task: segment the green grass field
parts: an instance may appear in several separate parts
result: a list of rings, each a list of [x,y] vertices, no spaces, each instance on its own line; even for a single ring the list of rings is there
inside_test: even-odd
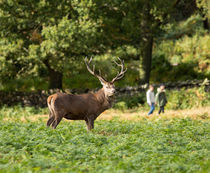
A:
[[[114,118],[110,121],[106,120],[99,120],[95,122],[95,129],[91,132],[86,131],[85,121],[62,121],[59,125],[56,130],[45,127],[45,120],[37,118],[36,120],[27,119],[23,122],[20,117],[23,115],[26,117],[32,115],[36,117],[40,112],[44,114],[46,110],[37,110],[33,108],[22,109],[20,108],[1,108],[0,113],[0,173],[48,172],[94,172],[98,173],[111,172],[178,172],[209,172],[210,166],[210,124],[209,120],[198,120],[187,118],[159,119],[160,118],[146,119],[135,121],[127,121]],[[10,121],[4,118],[11,117]]]

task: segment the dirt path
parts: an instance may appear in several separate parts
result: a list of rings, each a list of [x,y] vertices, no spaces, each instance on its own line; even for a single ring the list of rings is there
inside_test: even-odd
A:
[[[175,110],[166,110],[165,114],[158,115],[156,110],[153,115],[148,116],[146,111],[136,110],[127,110],[123,112],[118,110],[114,110],[112,109],[104,112],[99,116],[97,120],[111,120],[117,118],[121,120],[129,120],[136,121],[144,119],[152,119],[150,120],[157,119],[161,119],[180,118],[186,118],[188,117],[193,119],[208,120],[206,121],[210,120],[210,106],[208,107],[203,107],[195,109]],[[23,116],[18,119],[24,122],[31,121],[39,121],[39,120],[43,121],[47,121],[48,117],[48,115],[33,115],[29,116]],[[5,120],[3,121],[14,120],[7,117],[7,118],[2,119]],[[65,120],[68,121],[70,120]]]

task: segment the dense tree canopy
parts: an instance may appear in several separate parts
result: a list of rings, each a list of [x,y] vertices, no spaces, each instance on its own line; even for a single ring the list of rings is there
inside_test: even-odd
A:
[[[44,0],[33,0],[29,1],[19,0],[0,0],[0,81],[4,86],[10,81],[23,80],[36,78],[43,79],[42,83],[48,79],[49,83],[49,88],[62,88],[64,74],[72,74],[76,71],[79,71],[83,63],[82,59],[86,56],[100,56],[99,60],[113,59],[117,55],[123,57],[129,65],[130,64],[138,62],[138,74],[137,83],[148,83],[150,78],[150,73],[155,67],[152,61],[155,57],[160,59],[158,53],[155,48],[162,42],[173,39],[174,40],[181,38],[189,33],[198,32],[194,25],[188,23],[193,22],[198,26],[201,20],[206,31],[199,32],[208,40],[209,17],[208,2],[205,0],[173,0],[169,1],[161,0],[157,1],[137,0],[126,1],[118,0],[113,1],[109,0],[94,0],[90,1],[86,0],[82,1],[72,0],[56,0],[52,1]],[[137,78],[130,75],[131,78]],[[208,67],[208,61],[204,61],[206,62]],[[133,69],[132,65],[130,69]],[[183,21],[185,22],[182,26]]]
[[[95,9],[94,4],[90,1],[45,1],[45,0],[26,2],[28,1],[5,1],[7,0],[1,2],[1,42],[2,62],[5,68],[3,70],[5,73],[12,72],[12,74],[7,74],[8,77],[17,77],[17,75],[24,72],[28,73],[32,72],[37,65],[44,64],[46,65],[50,78],[50,88],[62,88],[62,73],[69,61],[89,54],[96,53],[100,48],[100,44],[98,44],[98,40],[100,33],[99,25],[100,21],[91,19]],[[13,68],[14,70],[9,70]]]

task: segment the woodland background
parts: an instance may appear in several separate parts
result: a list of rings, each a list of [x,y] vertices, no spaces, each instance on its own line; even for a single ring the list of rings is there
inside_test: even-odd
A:
[[[208,0],[160,0],[156,1],[150,0],[131,0],[127,1],[117,0],[56,0],[52,1],[42,0],[32,0],[28,1],[20,0],[0,0],[0,90],[7,91],[24,91],[45,90],[53,88],[65,89],[68,88],[95,88],[100,86],[100,83],[92,76],[88,72],[83,61],[85,57],[91,58],[92,56],[97,69],[102,69],[102,73],[107,79],[111,79],[119,70],[112,61],[119,57],[124,60],[128,70],[124,79],[117,83],[117,87],[132,86],[136,86],[147,83],[162,83],[170,81],[174,82],[179,81],[210,78],[210,40],[209,29],[210,5]]]

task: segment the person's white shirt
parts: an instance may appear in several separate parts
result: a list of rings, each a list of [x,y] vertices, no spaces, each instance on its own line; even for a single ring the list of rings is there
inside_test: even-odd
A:
[[[155,103],[155,96],[153,91],[149,90],[148,90],[146,94],[147,100],[147,102],[150,106],[152,103]]]

